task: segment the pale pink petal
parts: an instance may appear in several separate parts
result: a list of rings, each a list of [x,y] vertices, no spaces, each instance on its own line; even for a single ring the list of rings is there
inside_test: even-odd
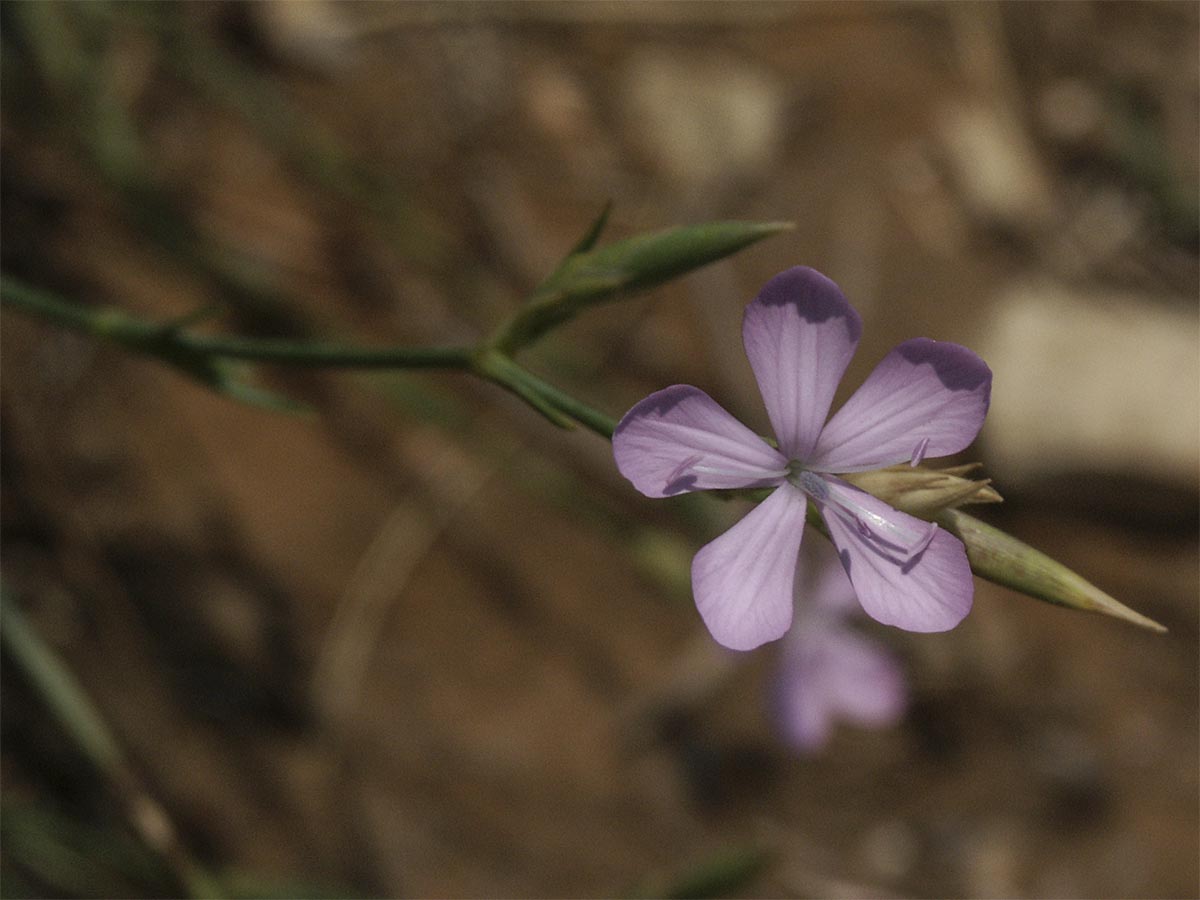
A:
[[[776,694],[775,704],[777,717],[784,739],[799,749],[808,752],[819,750],[826,744],[832,731],[833,715],[821,685],[820,647],[813,647],[811,653],[799,647],[784,656],[775,686]]]
[[[784,483],[728,531],[700,549],[692,563],[692,587],[698,609],[713,637],[724,646],[737,650],[749,650],[782,636],[791,624],[793,612],[793,592],[798,552],[803,534],[807,501],[803,493]]]
[[[777,707],[780,724],[785,738],[800,749],[810,752],[820,749],[827,741],[835,721],[845,721],[866,727],[885,727],[898,721],[907,704],[907,690],[903,670],[885,647],[855,632],[838,617],[818,617],[797,623],[787,637],[777,683]]]
[[[881,622],[914,632],[937,632],[954,628],[969,613],[973,599],[973,579],[964,546],[957,538],[929,523],[898,511],[869,494],[831,476],[824,477],[830,489],[827,497],[815,497],[859,600],[867,614]],[[845,499],[853,496],[853,509]]]
[[[835,283],[809,267],[794,267],[771,279],[746,309],[743,320],[743,337],[745,349],[760,389],[780,450],[787,459],[806,459],[816,443],[838,385],[855,350],[861,333],[861,320]]]
[[[898,721],[907,706],[907,687],[903,669],[883,645],[846,627],[827,634],[824,652],[831,661],[826,665],[825,694],[828,704],[839,718],[866,727],[885,727]]]
[[[685,385],[676,385],[655,393],[638,403],[621,419],[612,438],[614,457],[619,471],[644,495],[659,498],[695,490],[773,486],[786,474],[787,462],[778,452],[699,389]]]
[[[978,435],[988,408],[992,375],[988,367],[976,354],[961,345],[922,338],[904,342],[889,353],[823,429],[807,466],[821,472],[852,472],[881,468],[901,462],[946,456],[964,449]]]

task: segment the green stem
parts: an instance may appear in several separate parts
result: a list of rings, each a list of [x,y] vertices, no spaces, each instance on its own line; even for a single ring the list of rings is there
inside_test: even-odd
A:
[[[97,768],[109,776],[124,763],[119,747],[96,710],[83,694],[79,685],[53,652],[40,640],[6,589],[0,588],[0,642],[34,687],[54,716]]]
[[[527,373],[530,382],[544,399],[554,407],[607,440],[611,440],[617,424],[616,420],[604,413],[579,401],[552,385],[532,375]]]
[[[375,369],[469,369],[474,349],[468,347],[368,348],[319,343],[300,343],[288,340],[201,336],[178,333],[174,339],[179,345],[199,354],[224,358],[307,367]]]
[[[164,325],[146,321],[112,309],[95,309],[64,301],[53,294],[7,277],[0,281],[0,303],[51,321],[63,327],[120,343],[126,347],[196,371],[198,364],[220,358],[305,367],[374,369],[433,369],[469,371],[514,393],[557,426],[571,429],[576,421],[605,439],[611,439],[616,423],[611,417],[581,402],[526,370],[505,353],[489,348],[458,347],[370,348],[286,340],[197,335],[184,330],[191,316]]]
[[[287,340],[195,335],[182,330],[179,323],[164,325],[148,322],[112,309],[99,310],[67,302],[48,292],[31,287],[6,276],[0,283],[0,302],[20,311],[34,314],[67,328],[110,340],[175,361],[200,357],[215,357],[299,366],[374,369],[471,369],[473,349],[464,347],[368,348],[320,343],[304,343]]]
[[[472,371],[479,376],[503,387],[518,396],[558,427],[569,429],[574,427],[573,421],[545,398],[542,389],[543,383],[503,352],[488,347],[476,352],[472,359]]]
[[[617,424],[611,417],[579,401],[530,372],[502,351],[485,347],[476,353],[472,367],[475,373],[514,392],[559,427],[572,428],[577,421],[606,440],[610,440]]]
[[[66,328],[99,336],[111,336],[104,317],[112,317],[114,313],[101,313],[83,306],[67,302],[50,293],[34,288],[6,275],[0,281],[0,302],[13,308],[45,318]],[[115,314],[119,320],[127,318],[121,314]]]

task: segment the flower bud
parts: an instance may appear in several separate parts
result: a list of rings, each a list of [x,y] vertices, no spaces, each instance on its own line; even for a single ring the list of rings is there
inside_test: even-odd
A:
[[[1010,535],[960,511],[958,507],[969,504],[1001,502],[1002,498],[987,481],[963,477],[980,466],[976,463],[937,470],[903,464],[884,469],[844,475],[844,479],[902,511],[937,523],[962,541],[966,548],[968,559],[975,575],[1049,603],[1073,609],[1101,613],[1159,633],[1166,630],[1162,625],[1125,606],[1059,562]]]
[[[990,479],[977,480],[962,477],[981,466],[976,463],[941,469],[933,469],[922,466],[913,467],[906,463],[883,469],[842,475],[845,480],[880,499],[896,509],[931,521],[942,511],[969,504],[1002,502],[1002,498],[990,485]]]
[[[937,523],[963,541],[973,572],[980,577],[1043,601],[1077,610],[1101,613],[1156,632],[1166,632],[1165,627],[1122,604],[1084,579],[1069,568],[1014,537],[996,528],[955,509],[947,509],[934,518]]]

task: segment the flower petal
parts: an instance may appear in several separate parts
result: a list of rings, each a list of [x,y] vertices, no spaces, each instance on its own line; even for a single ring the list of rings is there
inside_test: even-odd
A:
[[[743,320],[744,345],[781,451],[789,459],[806,459],[816,443],[838,385],[855,350],[861,333],[861,320],[835,283],[809,267],[793,267],[770,280],[746,309]]]
[[[775,685],[774,704],[779,725],[785,740],[801,750],[812,753],[827,744],[832,727],[833,716],[822,686],[821,664],[822,660],[818,646],[806,641],[804,645],[798,645],[785,651]],[[790,642],[796,631],[794,627],[787,637]]]
[[[854,516],[833,502],[818,505],[864,611],[879,622],[915,632],[935,632],[953,629],[969,612],[973,601],[973,579],[963,544],[948,533],[927,522],[898,511],[840,479],[825,476],[840,492],[853,491],[856,506],[867,514]],[[916,545],[903,546],[899,538],[911,535],[924,535]]]
[[[786,739],[802,750],[815,751],[825,744],[835,720],[845,720],[865,727],[884,727],[897,721],[907,705],[907,686],[902,668],[886,648],[852,630],[839,618],[823,617],[798,623],[787,636],[777,683],[777,704],[780,724]]]
[[[786,472],[786,460],[755,433],[739,422],[703,391],[687,385],[675,385],[652,394],[634,406],[618,424],[612,439],[614,456],[619,471],[645,495],[658,498],[696,490],[771,486],[777,484]]]
[[[970,350],[957,344],[921,338],[904,342],[889,353],[823,429],[807,466],[818,471],[851,472],[880,468],[915,459],[946,456],[964,449],[978,435],[988,408],[992,375],[986,364]]]
[[[794,604],[793,591],[798,552],[803,534],[807,504],[804,494],[784,483],[728,531],[700,549],[692,563],[692,587],[698,609],[713,637],[724,646],[736,650],[749,650],[781,637],[791,625]]]
[[[826,634],[824,652],[832,661],[827,663],[824,689],[828,705],[842,718],[861,726],[882,727],[895,723],[905,710],[907,703],[907,686],[903,669],[891,653],[881,644],[847,628]]]

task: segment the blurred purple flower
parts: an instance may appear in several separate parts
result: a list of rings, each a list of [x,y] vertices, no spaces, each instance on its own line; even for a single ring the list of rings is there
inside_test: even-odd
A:
[[[907,707],[907,688],[902,667],[887,649],[851,627],[851,620],[859,610],[853,587],[831,552],[822,544],[809,545],[822,551],[808,550],[796,592],[796,618],[781,644],[773,698],[777,720],[784,738],[802,752],[815,752],[825,745],[837,720],[866,727],[882,728],[897,723]]]
[[[677,385],[656,392],[634,406],[618,424],[612,440],[618,470],[645,495],[658,498],[705,489],[776,488],[759,506],[697,553],[692,566],[693,593],[701,615],[716,641],[732,649],[747,650],[782,636],[791,625],[796,564],[809,498],[818,506],[864,610],[879,622],[928,633],[953,628],[969,611],[973,597],[972,576],[962,543],[935,525],[900,512],[832,474],[865,471],[959,452],[977,436],[989,403],[991,371],[972,351],[958,345],[921,338],[904,342],[890,352],[836,414],[826,422],[833,396],[861,336],[861,320],[834,282],[812,269],[797,266],[773,278],[746,308],[743,320],[743,342],[778,442],[776,450],[695,386]]]

